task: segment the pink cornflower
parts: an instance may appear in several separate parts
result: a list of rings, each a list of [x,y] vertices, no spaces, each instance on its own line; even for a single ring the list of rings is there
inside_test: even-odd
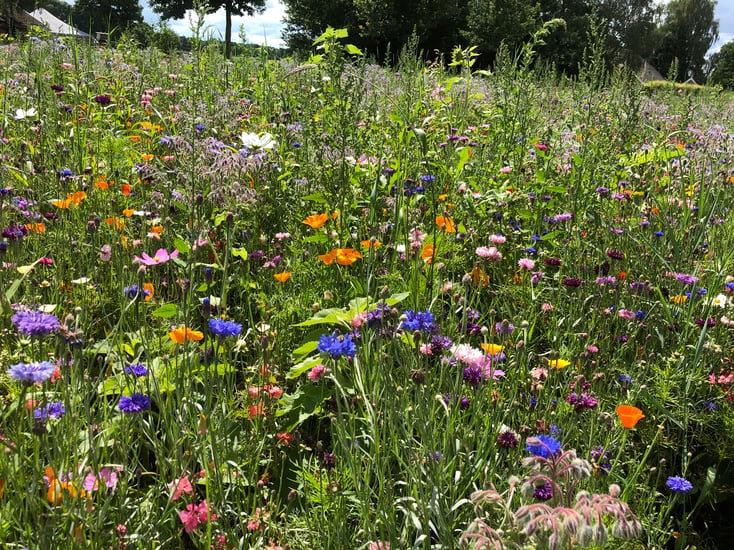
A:
[[[148,266],[152,266],[162,264],[178,256],[178,250],[175,250],[169,254],[167,250],[161,248],[157,250],[155,254],[151,257],[147,253],[143,252],[142,257],[134,256],[133,263],[139,263]]]
[[[492,234],[494,235],[490,236],[490,241],[494,244],[502,244],[506,242],[506,237],[502,235],[498,234]]]
[[[498,261],[502,259],[502,255],[495,246],[489,247],[481,246],[476,249],[476,254],[481,257],[489,260],[493,262]]]
[[[532,259],[528,258],[523,258],[518,261],[518,266],[521,268],[528,269],[526,270],[531,270],[535,267],[535,263]]]
[[[636,316],[634,311],[632,311],[624,309],[620,309],[618,312],[618,316],[623,319],[628,320],[634,320]]]

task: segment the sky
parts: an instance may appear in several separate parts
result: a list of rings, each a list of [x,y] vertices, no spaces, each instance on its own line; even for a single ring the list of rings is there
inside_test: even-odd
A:
[[[267,0],[265,12],[251,17],[234,16],[232,24],[232,34],[234,42],[241,42],[239,34],[241,25],[245,32],[246,42],[261,44],[265,43],[270,46],[277,47],[285,46],[281,34],[283,26],[282,21],[285,15],[285,8],[280,0]],[[720,25],[719,32],[720,38],[712,47],[709,53],[714,53],[724,44],[734,39],[734,0],[718,0],[715,13]],[[224,9],[209,15],[205,19],[205,29],[211,31],[213,37],[223,38],[225,21]],[[190,36],[192,24],[188,17],[182,20],[173,20],[169,21],[170,28],[180,35]],[[157,21],[158,17],[148,6],[145,0],[141,0],[145,20],[150,23]]]

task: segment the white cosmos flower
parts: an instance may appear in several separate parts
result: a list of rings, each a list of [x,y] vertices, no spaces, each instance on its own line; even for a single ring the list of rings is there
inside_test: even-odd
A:
[[[240,136],[242,143],[247,147],[251,149],[259,149],[268,150],[273,148],[277,143],[269,132],[261,136],[255,133],[249,133],[243,132]]]
[[[19,107],[16,111],[15,120],[22,120],[26,118],[34,118],[38,114],[37,110],[33,107],[32,107],[27,110],[20,109]]]

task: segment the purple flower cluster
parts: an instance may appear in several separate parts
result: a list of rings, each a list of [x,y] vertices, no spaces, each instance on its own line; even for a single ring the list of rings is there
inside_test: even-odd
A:
[[[122,396],[118,406],[119,410],[125,413],[137,413],[150,409],[151,398],[141,393],[134,393],[129,396]]]
[[[41,383],[52,377],[56,369],[55,365],[47,361],[42,362],[20,363],[13,365],[8,369],[7,374],[12,379],[29,386],[36,383]]]
[[[50,418],[57,419],[61,418],[65,414],[66,410],[64,404],[61,402],[51,402],[42,407],[36,408],[33,413],[35,418],[41,420],[46,420]]]
[[[598,399],[591,394],[584,392],[577,394],[575,391],[566,396],[566,402],[574,407],[575,412],[579,413],[596,408],[598,404]]]

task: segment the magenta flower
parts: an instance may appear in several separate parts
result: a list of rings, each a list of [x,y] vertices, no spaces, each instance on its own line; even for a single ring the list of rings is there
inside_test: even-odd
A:
[[[151,257],[147,253],[143,252],[142,257],[134,256],[133,263],[139,263],[148,266],[152,266],[164,263],[178,256],[178,250],[175,250],[169,254],[167,250],[161,248],[157,250],[155,254]]]
[[[210,514],[208,508],[206,500],[204,500],[199,504],[188,504],[185,510],[178,511],[180,519],[184,525],[184,530],[189,533],[195,530],[200,523],[206,523],[210,520],[215,520],[217,516],[214,514]]]

